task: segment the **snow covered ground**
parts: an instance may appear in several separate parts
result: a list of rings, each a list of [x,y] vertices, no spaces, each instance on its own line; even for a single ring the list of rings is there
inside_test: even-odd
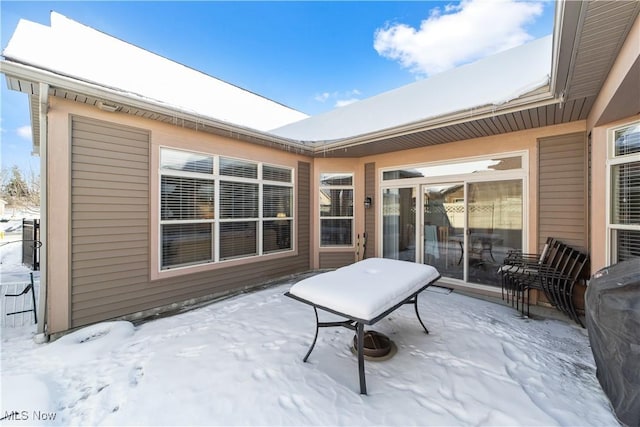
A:
[[[30,281],[31,270],[22,264],[22,220],[39,218],[39,209],[35,207],[22,209],[7,208],[2,216],[0,223],[0,296],[2,300],[0,306],[0,327],[25,325],[33,322],[33,314],[29,313],[7,316],[5,314],[31,308],[33,302],[28,298],[5,298],[4,294],[16,294],[21,292]],[[39,283],[40,271],[33,272],[37,298]]]
[[[619,426],[595,376],[595,366],[585,330],[563,321],[522,319],[513,308],[429,288],[419,300],[420,313],[431,333],[424,334],[410,305],[400,308],[373,327],[388,336],[397,344],[397,354],[383,362],[366,361],[367,397],[359,394],[357,362],[349,347],[354,333],[344,328],[322,328],[315,348],[306,364],[301,360],[313,338],[315,321],[312,308],[282,295],[292,284],[288,283],[223,300],[198,309],[135,326],[128,322],[105,322],[76,331],[49,344],[36,345],[32,339],[36,327],[2,328],[0,410],[3,417],[13,412],[13,418],[0,421],[2,425],[403,425]]]

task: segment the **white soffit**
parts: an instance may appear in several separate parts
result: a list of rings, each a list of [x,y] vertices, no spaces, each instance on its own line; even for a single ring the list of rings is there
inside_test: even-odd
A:
[[[275,128],[306,118],[305,114],[140,48],[52,12],[50,27],[25,20],[20,21],[3,54],[9,60],[26,64],[53,72],[127,93],[133,97],[156,101],[170,107],[261,131]]]
[[[274,135],[301,141],[333,141],[367,134],[408,124],[466,111],[472,114],[475,107],[499,106],[549,84],[552,58],[552,36],[549,35],[522,46],[482,59],[478,61],[358,102],[272,130]]]

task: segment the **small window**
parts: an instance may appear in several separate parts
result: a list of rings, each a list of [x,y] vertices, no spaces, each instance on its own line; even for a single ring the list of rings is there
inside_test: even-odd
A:
[[[640,257],[640,122],[611,131],[611,157],[608,161],[610,197],[609,204],[609,232],[610,260],[612,264],[636,257]]]
[[[292,242],[291,238],[292,234],[293,218],[293,188],[288,186],[270,185],[265,184],[263,187],[263,249],[265,253],[275,252],[292,249]]]
[[[471,160],[457,163],[453,162],[439,165],[421,166],[403,169],[383,171],[383,181],[426,177],[430,178],[453,175],[470,174],[474,174],[499,171],[516,170],[522,168],[522,156],[508,157],[478,160]]]
[[[289,183],[292,181],[291,169],[282,168],[268,165],[263,165],[263,179],[269,181],[275,181]]]
[[[640,124],[638,124],[614,131],[614,156],[617,157],[640,153]]]
[[[222,157],[220,160],[220,175],[225,176],[244,178],[256,179],[257,177],[258,169],[257,164],[250,162],[234,159],[226,158]]]
[[[170,170],[208,174],[213,174],[213,157],[200,154],[174,150],[164,149],[161,152],[161,169]]]
[[[353,178],[353,174],[340,174],[332,173],[330,174],[322,174],[320,178],[319,204],[320,208],[321,246],[353,246],[353,230],[354,214],[353,201],[354,197]]]

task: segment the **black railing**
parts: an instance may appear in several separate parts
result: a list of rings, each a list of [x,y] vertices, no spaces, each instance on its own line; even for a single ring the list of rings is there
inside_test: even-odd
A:
[[[40,263],[40,255],[39,251],[40,245],[40,219],[23,219],[22,228],[22,263],[30,268],[34,271],[39,271]]]

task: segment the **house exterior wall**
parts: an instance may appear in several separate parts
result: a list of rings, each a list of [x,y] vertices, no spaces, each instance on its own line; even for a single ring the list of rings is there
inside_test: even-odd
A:
[[[591,201],[590,205],[591,253],[591,274],[611,264],[609,257],[609,244],[607,232],[607,213],[608,199],[607,164],[609,129],[624,125],[636,121],[640,121],[640,114],[598,126],[591,129]]]
[[[538,180],[539,198],[538,220],[537,253],[541,250],[544,243],[548,237],[553,237],[581,251],[588,252],[589,247],[588,232],[588,211],[587,148],[585,131],[571,134],[539,139],[538,153],[539,173]]]
[[[263,283],[267,280],[309,270],[311,257],[310,247],[311,229],[310,203],[311,161],[306,157],[131,116],[103,112],[95,108],[56,98],[51,98],[49,116],[50,165],[47,189],[50,201],[49,254],[48,278],[49,288],[49,334],[103,320],[124,316],[236,291]],[[160,274],[153,260],[158,258],[158,196],[158,153],[161,146],[187,149],[294,167],[295,219],[297,241],[294,251],[212,265],[207,268],[197,267],[166,275]],[[125,233],[123,238],[112,238],[118,233]]]
[[[381,203],[376,194],[376,166],[374,162],[364,164],[365,183],[364,190],[364,197],[372,197],[372,203],[369,208],[365,209],[364,228],[366,234],[367,246],[366,251],[363,255],[364,258],[374,257],[376,253],[376,248],[375,244],[377,240],[376,238],[377,232],[375,224],[377,203]]]
[[[380,169],[431,162],[445,162],[450,160],[515,152],[528,152],[528,174],[527,227],[527,245],[525,249],[531,252],[537,251],[538,245],[538,216],[539,202],[538,175],[540,166],[538,158],[539,140],[568,134],[585,133],[585,121],[579,121],[567,124],[546,127],[488,137],[467,140],[392,153],[370,156],[360,159],[361,164],[375,163],[375,202],[380,198]],[[376,254],[380,256],[380,236],[376,234]],[[378,214],[375,219],[376,231],[380,228],[380,218]],[[373,246],[373,242],[368,242],[368,246]],[[376,205],[376,212],[380,206]]]
[[[140,305],[140,301],[148,297],[146,288],[149,280],[150,235],[149,212],[149,147],[150,133],[145,130],[77,116],[71,116],[71,327],[77,326],[112,317],[111,313],[126,313],[127,308]]]
[[[354,262],[358,243],[346,248],[320,248],[319,183],[321,173],[346,172],[354,174],[354,234],[368,234],[366,257],[380,256],[379,234],[380,170],[384,168],[512,152],[528,152],[528,250],[535,251],[539,243],[538,208],[539,141],[567,134],[584,134],[586,122],[578,122],[361,158],[311,158],[186,129],[131,116],[109,113],[88,106],[52,97],[49,115],[50,161],[49,191],[51,225],[49,229],[49,331],[53,333],[90,323],[213,295],[223,294],[261,283],[269,279],[307,270],[334,268]],[[159,152],[161,146],[266,162],[295,168],[296,210],[296,251],[257,259],[235,260],[224,264],[194,267],[187,271],[161,272],[158,267],[159,192],[152,189],[159,188]],[[129,182],[123,187],[111,188],[84,178],[97,158],[104,158],[110,165],[104,172],[119,175],[134,169],[144,172],[142,181]],[[90,210],[97,198],[110,196],[126,199],[139,198],[137,209]],[[138,238],[115,246],[114,239],[98,240],[114,233],[104,227],[109,223],[121,225],[124,220]],[[97,144],[85,142],[80,133],[88,131],[87,126],[102,135]],[[148,136],[148,142],[138,146],[122,142],[131,138]],[[136,274],[129,274],[118,262],[134,265]],[[373,208],[364,209],[364,196],[373,197]],[[131,162],[131,154],[139,161],[138,165],[121,161]]]
[[[635,90],[640,80],[640,74],[637,67],[640,56],[640,16],[635,21],[620,52],[609,73],[587,119],[587,130],[591,137],[591,191],[590,218],[591,240],[591,274],[611,264],[608,252],[607,219],[606,210],[608,205],[607,170],[608,130],[614,127],[640,120],[640,100],[634,99],[629,102],[635,102],[635,112],[632,104],[628,104],[628,100],[618,96],[620,91],[624,91],[624,85],[626,81],[635,82]],[[631,109],[631,115],[626,114],[621,117],[614,114],[616,110],[627,111]],[[608,117],[614,116],[614,120],[601,124],[604,114]]]
[[[362,234],[364,230],[364,209],[363,205],[364,195],[363,191],[364,185],[364,169],[359,159],[347,158],[340,159],[332,158],[315,158],[313,162],[314,166],[313,182],[312,187],[313,191],[312,216],[312,232],[314,236],[314,243],[313,268],[321,269],[337,268],[355,262],[355,257],[357,234]],[[320,247],[320,175],[324,173],[353,173],[354,179],[354,227],[353,245],[342,247]]]

